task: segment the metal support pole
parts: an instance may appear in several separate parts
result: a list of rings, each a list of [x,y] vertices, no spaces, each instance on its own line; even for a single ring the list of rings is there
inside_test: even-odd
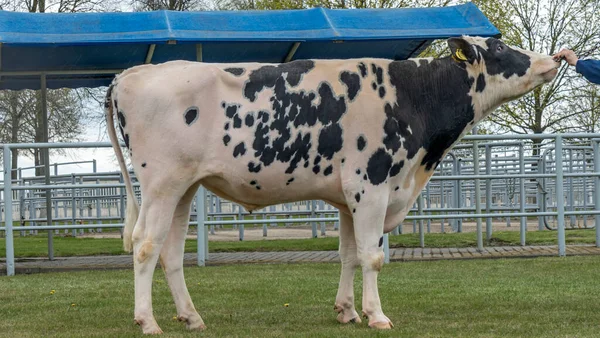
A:
[[[15,273],[14,248],[13,239],[13,226],[12,203],[12,191],[11,168],[11,155],[10,148],[6,145],[4,145],[3,149],[4,155],[3,153],[4,187],[5,226],[6,256],[6,262],[7,276],[13,276]]]
[[[521,217],[520,228],[520,246],[526,246],[527,217]],[[525,178],[520,178],[520,212],[525,213],[525,201],[526,197],[525,190]],[[519,162],[520,174],[523,175],[525,174],[524,149],[523,142],[519,146]]]
[[[569,211],[573,211],[575,210],[574,203],[575,205],[574,198],[574,186],[573,177],[569,177],[568,180],[569,191],[568,194],[568,206],[567,210]],[[573,161],[573,149],[568,149],[569,153],[569,168],[568,172],[570,173],[574,172]],[[574,215],[570,216],[570,227],[573,228],[576,226],[576,217],[577,216]]]
[[[310,201],[311,217],[311,218],[315,218],[316,216],[316,210],[315,212],[316,206],[316,202],[317,201],[314,200]],[[312,234],[312,238],[316,238],[318,237],[317,232],[317,226],[316,222],[311,222]]]
[[[537,179],[537,197],[538,211],[541,212],[545,211],[545,200],[546,196],[544,192],[545,180],[542,178]],[[545,173],[545,168],[543,159],[539,158],[537,162],[537,172],[541,174],[541,173]],[[543,231],[545,228],[544,220],[545,216],[538,216],[538,231]]]
[[[563,139],[560,134],[556,136],[555,143],[555,152],[556,184],[557,208],[557,220],[559,256],[566,256],[565,241],[565,222],[564,215],[565,211],[563,185],[564,181],[563,174],[563,156],[562,152],[563,146]]]
[[[384,262],[385,264],[390,263],[390,258],[389,241],[389,237],[387,233],[383,235],[383,244],[384,258]]]
[[[425,247],[424,238],[424,224],[422,219],[420,219],[419,222],[419,231],[420,247],[423,248]],[[418,213],[421,217],[423,214],[423,197],[421,193],[417,199]]]
[[[197,227],[197,266],[205,266],[207,257],[206,251],[208,248],[206,241],[205,223],[206,217],[206,207],[205,203],[206,199],[206,192],[205,188],[201,186],[196,195],[196,210],[198,226]]]
[[[594,165],[594,170],[596,173],[600,172],[600,151],[599,140],[594,140],[593,143]],[[594,177],[594,200],[595,210],[600,210],[600,177]],[[596,247],[600,247],[600,215],[595,215],[595,220],[596,242]]]
[[[482,253],[484,249],[483,246],[482,223],[481,218],[476,218],[476,223],[477,250]],[[481,199],[480,182],[479,178],[474,180],[475,188],[475,200],[476,214],[481,214]],[[473,153],[474,175],[479,175],[479,149],[477,141],[473,141]],[[477,135],[477,130],[475,127],[473,133]]]
[[[42,74],[40,78],[41,84],[41,94],[40,98],[41,104],[42,128],[43,127],[42,142],[48,143],[48,123],[47,100],[47,86],[46,75]],[[50,185],[49,151],[48,148],[41,149],[44,165],[45,184]],[[51,199],[51,189],[45,189],[46,207],[46,213],[47,225],[52,225],[52,215],[51,208],[52,204]],[[49,260],[54,260],[53,243],[53,232],[48,230],[48,256]]]
[[[486,183],[486,212],[491,214],[492,198],[492,180],[487,178]],[[491,149],[490,145],[485,145],[486,167],[486,174],[490,176],[492,172],[491,169]],[[487,217],[486,220],[486,241],[490,242],[492,235],[492,217]]]

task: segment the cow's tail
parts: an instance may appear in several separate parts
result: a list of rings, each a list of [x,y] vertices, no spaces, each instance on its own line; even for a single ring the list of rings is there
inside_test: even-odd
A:
[[[113,82],[108,89],[105,102],[105,109],[108,134],[119,164],[124,180],[126,186],[127,200],[125,223],[123,234],[123,240],[124,250],[127,252],[131,252],[133,248],[132,237],[133,230],[139,214],[139,206],[135,196],[129,174],[117,136],[114,123],[113,109],[114,105],[112,98],[112,93],[115,83]]]

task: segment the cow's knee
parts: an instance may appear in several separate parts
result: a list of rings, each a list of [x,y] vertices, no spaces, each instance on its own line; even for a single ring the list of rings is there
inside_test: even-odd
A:
[[[361,255],[361,263],[364,270],[371,270],[380,272],[384,263],[384,254],[382,250],[375,252],[368,252]]]

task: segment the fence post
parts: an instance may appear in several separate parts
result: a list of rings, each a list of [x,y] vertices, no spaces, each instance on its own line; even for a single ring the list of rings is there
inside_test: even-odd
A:
[[[563,174],[563,157],[562,153],[563,145],[563,140],[562,135],[558,134],[555,139],[555,159],[556,181],[557,210],[557,219],[559,256],[565,256],[565,223],[564,214],[565,210],[563,185],[564,181]]]
[[[13,226],[12,203],[12,190],[11,167],[11,153],[8,145],[4,145],[3,149],[4,153],[3,157],[4,173],[4,192],[5,220],[6,256],[6,262],[7,276],[13,276],[15,273],[14,250],[13,237]]]
[[[525,247],[526,243],[527,218],[522,215],[520,225],[520,245]],[[525,201],[526,197],[525,190],[525,178],[521,176],[520,181],[520,212],[523,213],[525,212]],[[524,146],[522,142],[519,145],[519,166],[520,174],[523,175],[525,174],[524,149]]]
[[[476,223],[477,250],[477,251],[482,252],[484,251],[483,245],[482,224],[482,219],[477,216]],[[476,214],[481,214],[481,198],[480,183],[480,179],[474,179],[475,191],[475,200]],[[480,170],[479,165],[479,148],[478,143],[475,139],[473,142],[473,155],[474,175],[479,175]],[[473,134],[477,134],[477,128],[473,128]]]
[[[390,259],[389,240],[389,233],[388,235],[387,233],[383,235],[383,244],[384,258],[384,262],[385,264],[390,263]]]
[[[419,219],[418,224],[419,222],[419,231],[420,247],[423,248],[425,247],[424,238],[424,224],[423,219]],[[423,195],[422,193],[418,196],[417,203],[418,211],[418,215],[421,216],[423,215]]]
[[[600,149],[599,144],[600,140],[594,140],[593,143],[594,167],[594,171],[596,174],[600,172]],[[594,196],[594,200],[595,210],[600,210],[600,177],[596,176],[594,179],[594,189],[595,191]],[[596,244],[596,247],[600,247],[600,214],[596,214],[595,217]]]
[[[316,216],[316,202],[315,200],[311,200],[310,203],[310,207],[311,213],[310,211],[311,218],[315,218]],[[317,226],[316,222],[312,221],[311,223],[312,233],[312,238],[316,238],[318,237],[317,232]]]
[[[492,198],[492,180],[487,178],[486,183],[486,213],[491,214]],[[486,167],[486,175],[492,175],[491,164],[491,149],[490,145],[485,145]],[[487,217],[486,220],[486,240],[489,242],[492,236],[492,217]]]
[[[205,266],[207,257],[206,252],[207,248],[206,239],[205,225],[206,215],[206,191],[202,185],[196,194],[196,200],[197,228],[197,266]]]

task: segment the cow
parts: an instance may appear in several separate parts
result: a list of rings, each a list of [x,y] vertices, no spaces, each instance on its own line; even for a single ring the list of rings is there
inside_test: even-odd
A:
[[[376,280],[383,264],[383,234],[391,231],[401,223],[440,162],[456,142],[499,106],[553,80],[560,64],[548,56],[508,46],[499,39],[463,36],[446,40],[452,56],[440,58],[421,58],[398,61],[370,58],[339,60],[300,60],[279,64],[244,63],[224,64],[178,61],[132,67],[116,76],[108,90],[105,104],[108,132],[126,183],[127,211],[124,232],[124,250],[133,251],[135,279],[135,320],[145,334],[162,333],[153,315],[151,293],[153,273],[159,258],[177,308],[178,319],[185,322],[188,329],[201,330],[206,328],[189,295],[182,270],[184,247],[193,196],[201,185],[221,197],[238,203],[250,211],[270,205],[302,200],[322,199],[340,210],[339,254],[341,261],[341,275],[334,307],[340,323],[362,322],[354,304],[353,282],[355,270],[362,266],[363,282],[362,313],[371,328],[388,329],[394,326],[382,310]],[[114,113],[141,189],[141,207],[137,204],[115,128]]]

